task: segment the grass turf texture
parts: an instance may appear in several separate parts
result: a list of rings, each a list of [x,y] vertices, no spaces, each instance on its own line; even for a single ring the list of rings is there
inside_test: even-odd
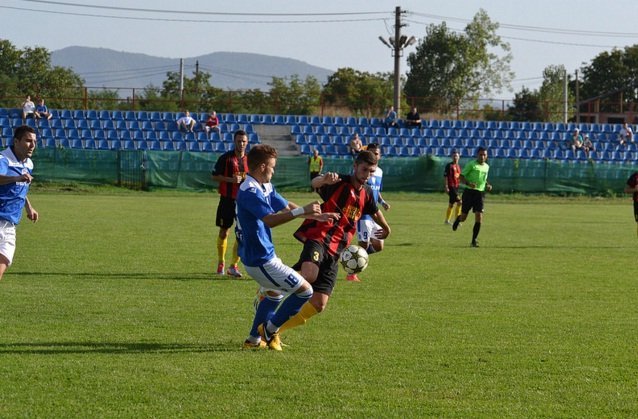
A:
[[[472,217],[455,232],[442,223],[447,203],[443,195],[385,194],[393,208],[386,215],[393,229],[384,252],[372,255],[362,283],[339,282],[326,311],[283,337],[288,346],[283,353],[241,351],[240,346],[250,327],[255,283],[251,280],[221,279],[212,275],[215,238],[214,213],[218,198],[210,194],[122,193],[70,193],[35,190],[30,199],[42,217],[34,226],[25,219],[18,229],[18,248],[14,263],[0,283],[0,417],[220,417],[224,416],[343,417],[630,417],[638,416],[637,311],[635,252],[638,244],[630,200],[489,197],[478,250],[470,248]],[[290,264],[295,261],[302,247],[290,236],[298,221],[274,229],[279,257]],[[316,196],[302,193],[287,196],[301,205]]]

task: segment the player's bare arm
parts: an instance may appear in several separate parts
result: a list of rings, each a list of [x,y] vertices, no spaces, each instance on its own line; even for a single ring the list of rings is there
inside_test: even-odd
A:
[[[338,174],[333,172],[326,172],[326,173],[317,177],[312,180],[311,184],[314,189],[319,188],[324,185],[329,185],[337,183],[340,179]]]
[[[372,215],[373,220],[382,228],[376,232],[375,237],[378,239],[384,239],[388,237],[391,233],[391,229],[381,211],[380,210]]]

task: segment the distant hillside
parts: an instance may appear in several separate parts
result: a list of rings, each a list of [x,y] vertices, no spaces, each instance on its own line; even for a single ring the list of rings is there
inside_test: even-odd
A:
[[[137,53],[120,52],[103,48],[94,48],[73,46],[51,52],[52,65],[70,68],[84,79],[88,87],[131,88],[143,88],[152,85],[160,88],[168,71],[179,71],[179,59],[163,58]],[[198,61],[200,70],[212,74],[211,84],[216,87],[233,90],[246,89],[254,89],[269,90],[268,82],[274,77],[287,77],[297,74],[304,80],[308,75],[314,76],[323,84],[334,71],[310,65],[301,61],[287,58],[247,53],[215,52],[210,54],[194,57],[184,57],[185,74],[191,78]]]

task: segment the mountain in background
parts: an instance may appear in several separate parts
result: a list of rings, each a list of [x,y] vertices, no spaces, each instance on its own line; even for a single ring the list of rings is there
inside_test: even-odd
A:
[[[70,68],[85,80],[85,86],[92,88],[144,88],[150,85],[161,87],[168,71],[179,71],[179,59],[157,57],[139,53],[118,52],[110,49],[73,46],[51,52],[52,65]],[[303,80],[311,74],[323,85],[334,71],[308,64],[298,60],[287,58],[248,53],[216,52],[196,57],[184,58],[184,74],[191,79],[198,61],[200,70],[212,75],[210,82],[215,87],[232,90],[251,89],[270,90],[268,83],[275,77],[284,78],[297,75]]]

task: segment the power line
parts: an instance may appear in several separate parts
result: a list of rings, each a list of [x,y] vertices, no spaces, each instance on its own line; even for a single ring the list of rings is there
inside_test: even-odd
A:
[[[100,9],[128,11],[160,13],[181,14],[212,15],[235,16],[332,16],[355,15],[368,15],[377,14],[388,15],[387,11],[377,12],[370,11],[368,12],[344,12],[322,13],[254,13],[216,12],[194,11],[157,9],[135,8],[108,6],[83,4],[42,0],[20,0],[24,2],[41,3],[46,4],[79,7],[94,9]]]
[[[381,21],[385,18],[338,19],[324,20],[232,20],[189,19],[165,18],[135,17],[131,16],[119,16],[69,12],[25,8],[5,6],[0,6],[0,8],[40,13],[44,13],[61,15],[87,17],[128,20],[168,22],[193,23],[214,23],[221,24],[225,23],[236,24],[297,24],[320,23],[347,23],[358,22]]]
[[[605,45],[593,44],[579,43],[560,41],[555,41],[536,39],[523,38],[504,35],[498,35],[504,39],[509,39],[521,41],[540,43],[545,44],[584,47],[607,48],[615,48],[619,45]],[[447,28],[457,33],[464,33],[464,30],[451,27]],[[420,24],[425,24],[425,22],[410,20],[408,22]]]
[[[499,27],[516,30],[538,32],[554,33],[570,35],[605,37],[620,37],[624,38],[631,37],[638,37],[638,33],[614,32],[595,31],[587,30],[543,27],[537,26],[519,25],[503,23],[498,22]],[[443,21],[447,20],[468,23],[473,19],[467,19],[444,16],[414,12],[414,15]]]

